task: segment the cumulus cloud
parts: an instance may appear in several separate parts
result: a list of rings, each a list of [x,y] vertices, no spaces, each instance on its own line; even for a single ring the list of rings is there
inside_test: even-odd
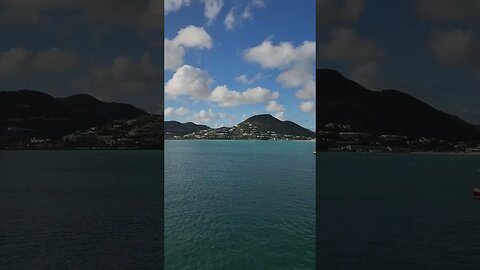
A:
[[[210,86],[213,81],[206,71],[188,65],[184,65],[176,70],[173,76],[165,85],[165,93],[167,98],[172,99],[176,98],[178,96],[188,96],[196,100],[202,100],[212,102],[224,107],[231,107],[250,104],[266,102],[278,98],[279,93],[266,88],[260,87],[249,88],[244,91],[240,91],[230,90],[226,85],[218,86],[211,90]]]
[[[310,99],[315,97],[316,92],[316,88],[315,79],[314,81],[313,78],[310,80],[305,82],[302,89],[301,89],[296,92],[296,96],[301,99]]]
[[[327,25],[336,24],[347,24],[352,23],[359,19],[364,9],[364,0],[317,0],[316,4],[317,24],[317,29],[321,29],[323,27]]]
[[[63,49],[54,47],[43,51],[37,52],[21,47],[15,47],[17,48],[12,48],[4,52],[0,52],[0,74],[7,75],[18,75],[30,72],[60,72],[74,68],[77,64],[77,57],[70,51]]]
[[[164,0],[165,14],[166,15],[171,12],[177,11],[181,9],[184,6],[189,6],[191,2],[191,0]]]
[[[277,77],[277,81],[284,87],[289,88],[296,88],[303,87],[295,93],[298,98],[305,99],[313,98],[315,95],[315,83],[313,74],[315,66],[314,64],[316,56],[316,43],[311,41],[305,41],[300,45],[296,47],[292,44],[288,42],[282,42],[275,46],[270,40],[265,40],[259,45],[245,50],[243,56],[248,61],[260,64],[263,69],[279,69],[284,71]]]
[[[378,47],[374,41],[360,37],[352,30],[347,28],[340,28],[333,31],[329,42],[320,45],[321,56],[327,59],[344,61],[349,62],[360,62],[381,57],[383,56],[383,51]]]
[[[313,80],[312,72],[313,68],[311,64],[307,62],[298,63],[291,68],[287,70],[282,73],[277,77],[277,81],[283,86],[287,88],[296,88],[304,85],[306,81]]]
[[[222,86],[218,86],[212,91],[210,95],[209,100],[216,103],[221,106],[226,107],[232,107],[236,106],[243,105],[266,102],[273,99],[277,99],[280,93],[269,90],[265,88],[260,87],[250,88],[242,92],[231,90],[225,85]]]
[[[272,44],[272,40],[265,40],[260,45],[250,48],[248,48],[244,51],[243,56],[245,60],[258,63],[264,68],[270,69],[275,68],[283,68],[295,62],[304,61],[312,61],[315,59],[316,51],[316,44],[312,41],[306,41],[301,45],[295,48],[290,42],[282,42],[277,45]]]
[[[279,103],[275,101],[270,101],[266,106],[265,108],[268,112],[273,113],[275,113],[276,117],[283,121],[284,118],[284,114],[285,110],[284,106]]]
[[[179,30],[176,36],[172,40],[165,38],[164,41],[164,70],[175,70],[183,65],[184,61],[185,49],[187,48],[204,49],[211,49],[213,46],[213,41],[210,35],[205,31],[203,27],[198,27],[190,25],[186,27]]]
[[[285,112],[283,111],[279,112],[274,115],[277,119],[284,121],[285,119]]]
[[[299,107],[302,112],[309,113],[315,113],[315,103],[311,101],[307,101],[305,102],[301,102],[300,106]]]
[[[480,2],[475,0],[416,0],[416,9],[417,13],[423,18],[435,20],[454,20],[458,21],[463,20],[477,20],[480,16]]]
[[[218,118],[219,117],[218,114],[214,113],[212,109],[208,109],[210,110],[202,110],[198,112],[193,114],[193,119],[196,120],[197,123],[208,123],[214,119]]]
[[[192,98],[201,99],[205,99],[209,97],[210,91],[210,85],[212,81],[207,72],[197,68],[188,65],[184,65],[176,70],[173,76],[165,85],[165,91],[166,97],[171,99],[183,95],[191,96]]]
[[[472,31],[461,29],[452,29],[454,30],[436,32],[431,39],[431,47],[434,57],[439,61],[451,64],[459,64],[466,63],[472,60],[474,60],[473,55],[476,48],[474,41],[474,36]]]
[[[111,65],[95,68],[93,72],[93,79],[94,89],[102,91],[101,95],[106,95],[114,97],[122,93],[138,94],[143,91],[147,90],[147,85],[150,83],[160,82],[162,77],[161,74],[162,74],[161,70],[152,63],[150,53],[146,53],[138,59],[136,59],[126,56],[119,56],[113,61]]]
[[[189,114],[190,112],[187,108],[183,107],[176,108],[176,109],[172,107],[167,107],[166,109],[165,107],[164,114],[166,116],[173,116],[175,115],[180,116],[184,116]]]
[[[352,80],[353,80],[362,85],[369,88],[375,88],[376,86],[376,76],[378,64],[375,60],[366,62],[354,67],[352,71],[351,76]]]
[[[351,75],[352,79],[362,84],[367,87],[375,87],[377,84],[377,69],[380,61],[383,57],[384,51],[372,40],[358,36],[352,29],[342,27],[334,30],[332,32],[329,40],[319,45],[319,51],[320,57],[324,59],[343,62],[349,64],[352,68]]]
[[[139,57],[134,57],[123,55],[117,57],[107,64],[93,64],[90,73],[86,77],[77,79],[72,82],[72,89],[76,92],[89,93],[103,100],[109,101],[122,102],[133,104],[142,104],[142,109],[153,112],[163,111],[163,105],[158,105],[163,103],[163,94],[160,90],[163,82],[163,73],[160,66],[156,65],[153,56],[149,53],[145,53]]]
[[[163,29],[163,22],[164,6],[163,1],[153,0],[142,1],[120,0],[113,1],[113,0],[100,1],[94,0],[84,0],[80,1],[72,0],[44,0],[40,1],[34,0],[1,0],[2,11],[0,11],[0,21],[7,22],[21,23],[30,22],[36,23],[47,18],[48,11],[59,9],[71,9],[80,11],[82,15],[81,18],[86,21],[99,24],[122,25],[138,27],[144,29]]]
[[[180,46],[179,46],[172,41],[168,39],[164,39],[164,70],[174,70],[179,67],[183,65],[183,61],[185,53],[185,51],[184,47]]]
[[[39,70],[51,72],[56,72],[64,70],[73,68],[76,64],[76,56],[72,53],[64,49],[54,47],[40,53],[35,56],[32,60],[32,64],[34,68]]]
[[[173,43],[179,46],[183,46],[189,48],[207,49],[211,49],[213,45],[212,39],[210,35],[205,31],[203,27],[198,27],[191,25],[186,27],[179,30],[176,37],[173,39]]]
[[[223,6],[223,0],[201,0],[204,4],[204,15],[208,20],[209,23],[212,23],[215,19],[221,10]]]
[[[254,77],[249,78],[248,75],[244,74],[242,74],[236,77],[235,80],[244,84],[251,84],[262,79],[263,77],[264,76],[260,73],[258,73],[253,76]]]

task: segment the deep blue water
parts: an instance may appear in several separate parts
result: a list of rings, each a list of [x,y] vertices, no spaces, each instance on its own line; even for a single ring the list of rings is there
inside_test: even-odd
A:
[[[163,192],[163,151],[0,151],[0,269],[161,269],[162,264],[163,234],[162,230]]]
[[[307,142],[253,141],[166,141],[165,148],[165,264],[167,269],[315,269],[315,166],[314,143]]]
[[[346,153],[321,153],[317,155],[318,237],[318,245],[319,269],[336,269],[361,270],[388,269],[431,270],[480,269],[480,200],[472,199],[472,186],[480,186],[480,155],[374,154]]]

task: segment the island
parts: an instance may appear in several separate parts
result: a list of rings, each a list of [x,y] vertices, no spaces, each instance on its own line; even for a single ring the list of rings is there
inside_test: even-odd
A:
[[[207,139],[236,140],[315,140],[315,132],[305,128],[291,121],[282,121],[269,114],[261,114],[250,117],[238,124],[232,127],[227,127],[211,128],[204,125],[200,125],[190,122],[182,124],[176,121],[165,121],[165,138],[171,140]]]

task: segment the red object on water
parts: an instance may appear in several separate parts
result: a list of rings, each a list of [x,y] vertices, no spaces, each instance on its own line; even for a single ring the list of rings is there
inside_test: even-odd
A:
[[[478,187],[473,187],[473,197],[477,199],[480,199],[480,188]]]

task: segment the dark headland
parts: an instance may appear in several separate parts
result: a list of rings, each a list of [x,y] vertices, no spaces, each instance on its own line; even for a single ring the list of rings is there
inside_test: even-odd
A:
[[[456,116],[445,113],[405,93],[395,90],[372,91],[345,77],[337,71],[328,69],[317,69],[316,79],[317,91],[316,101],[317,115],[316,119],[317,133],[317,151],[347,151],[388,152],[421,152],[425,151],[444,152],[453,152],[478,151],[477,145],[480,141],[480,128],[465,121]]]
[[[150,114],[129,104],[101,101],[89,95],[81,94],[60,98],[56,98],[42,92],[31,90],[20,90],[16,91],[0,91],[0,149],[163,149],[163,115]]]

